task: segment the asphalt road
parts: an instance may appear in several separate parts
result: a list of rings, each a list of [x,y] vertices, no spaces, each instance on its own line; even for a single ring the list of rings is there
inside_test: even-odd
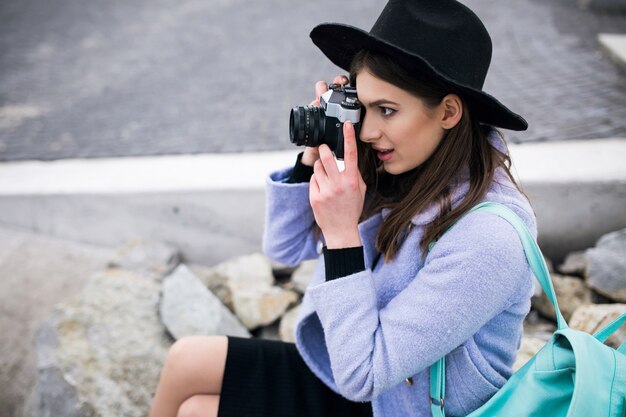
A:
[[[339,72],[311,43],[307,34],[316,24],[327,21],[342,22],[369,29],[384,6],[384,0],[363,0],[291,2],[280,0],[251,1],[239,0],[152,0],[89,2],[74,0],[3,0],[0,4],[0,160],[43,159],[276,150],[290,148],[287,129],[290,108],[310,101],[316,79],[330,79]],[[494,40],[494,56],[484,89],[527,119],[531,128],[523,133],[510,132],[507,137],[513,142],[626,137],[626,74],[602,54],[595,38],[598,32],[626,32],[626,16],[579,10],[575,0],[465,0],[484,21]]]

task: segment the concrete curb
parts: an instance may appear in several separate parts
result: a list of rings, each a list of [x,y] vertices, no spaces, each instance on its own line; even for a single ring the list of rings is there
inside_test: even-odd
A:
[[[626,35],[622,34],[598,34],[598,41],[600,45],[610,58],[626,72]]]
[[[169,156],[86,160],[65,160],[51,162],[25,161],[0,164],[0,224],[24,228],[53,236],[94,244],[117,246],[136,238],[160,241],[178,246],[188,260],[209,264],[259,250],[263,227],[265,176],[272,170],[293,164],[297,150],[281,152]],[[550,142],[509,145],[516,177],[520,180],[536,211],[540,230],[540,243],[547,255],[559,259],[568,252],[592,246],[602,234],[626,227],[626,139],[603,139],[601,140]]]

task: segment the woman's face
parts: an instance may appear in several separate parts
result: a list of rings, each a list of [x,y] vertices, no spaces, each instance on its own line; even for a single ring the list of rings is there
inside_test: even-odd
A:
[[[366,109],[359,136],[361,141],[369,144],[382,162],[386,172],[396,175],[409,171],[419,166],[431,156],[441,141],[445,132],[440,122],[443,110],[440,105],[434,109],[428,109],[420,98],[404,90],[374,76],[365,70],[357,73],[357,82],[358,98]]]

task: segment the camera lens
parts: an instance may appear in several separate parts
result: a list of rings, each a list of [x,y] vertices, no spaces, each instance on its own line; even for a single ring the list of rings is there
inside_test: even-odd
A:
[[[307,146],[316,147],[323,143],[325,131],[325,115],[323,107],[313,106],[297,106],[292,109],[290,115],[290,125],[289,129],[291,142],[299,146]]]

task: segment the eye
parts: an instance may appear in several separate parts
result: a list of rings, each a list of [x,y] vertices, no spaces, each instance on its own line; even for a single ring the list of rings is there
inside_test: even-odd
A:
[[[392,109],[387,107],[381,106],[379,108],[381,113],[384,117],[388,117],[395,113],[395,110]]]

